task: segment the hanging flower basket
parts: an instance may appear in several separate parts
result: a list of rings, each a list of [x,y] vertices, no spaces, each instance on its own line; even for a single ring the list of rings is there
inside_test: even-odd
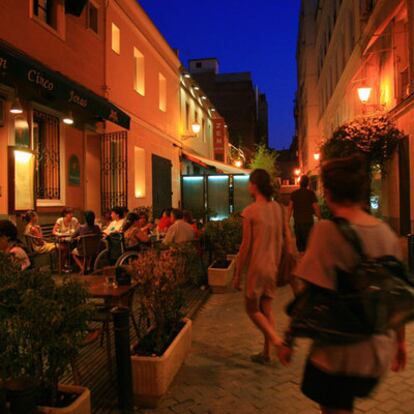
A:
[[[333,134],[331,138],[323,143],[321,147],[322,159],[327,160],[335,158],[347,157],[356,153],[361,153],[365,156],[370,167],[377,167],[384,174],[386,161],[390,159],[398,144],[398,142],[407,136],[397,128],[394,123],[386,116],[376,116],[378,117],[360,118],[350,122],[339,127]]]

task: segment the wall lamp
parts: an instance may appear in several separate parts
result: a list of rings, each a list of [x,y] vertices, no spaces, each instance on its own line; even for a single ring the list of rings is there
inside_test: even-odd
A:
[[[196,138],[198,135],[201,129],[201,125],[197,122],[194,122],[191,126],[191,127],[193,134],[187,135],[182,135],[182,139],[185,140],[191,138]]]

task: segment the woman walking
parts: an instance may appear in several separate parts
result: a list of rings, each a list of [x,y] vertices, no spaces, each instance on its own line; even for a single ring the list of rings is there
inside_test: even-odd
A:
[[[403,329],[398,332],[390,331],[384,334],[374,335],[356,343],[340,345],[333,345],[315,341],[311,348],[302,383],[302,392],[308,397],[319,404],[323,414],[348,414],[353,412],[354,401],[356,397],[368,397],[390,366],[396,371],[404,368],[406,361],[406,349]],[[361,157],[355,156],[350,158],[328,161],[322,168],[322,179],[326,202],[330,210],[335,217],[347,220],[362,242],[366,256],[376,259],[383,256],[392,256],[401,260],[400,246],[398,238],[386,224],[364,211],[369,185],[366,163]],[[361,259],[350,243],[346,241],[336,224],[332,221],[323,220],[314,227],[309,242],[309,247],[294,273],[298,277],[308,283],[327,289],[337,290],[337,271],[351,272]],[[279,358],[283,364],[289,364],[292,352],[287,340],[286,346],[279,348]]]
[[[282,250],[283,233],[288,234],[287,224],[284,219],[283,207],[272,200],[273,188],[269,174],[264,169],[255,169],[250,176],[248,190],[255,201],[242,212],[243,222],[243,241],[239,252],[233,284],[236,289],[240,289],[242,271],[247,266],[247,274],[245,284],[245,302],[247,314],[264,336],[264,346],[262,352],[251,357],[254,362],[265,364],[271,362],[271,352],[272,346],[280,346],[282,342],[275,329],[275,321],[272,306],[276,291],[276,278]]]

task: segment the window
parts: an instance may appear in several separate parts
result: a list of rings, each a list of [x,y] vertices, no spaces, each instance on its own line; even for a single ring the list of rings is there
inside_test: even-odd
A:
[[[145,150],[136,146],[135,145],[134,152],[134,160],[135,182],[134,184],[135,188],[135,198],[144,198],[146,195],[146,179],[145,174],[146,170],[145,163]]]
[[[197,62],[196,64],[196,68],[202,68],[202,62]]]
[[[61,196],[60,175],[60,136],[59,119],[53,116],[34,110],[33,115],[33,136],[34,150],[36,154],[36,198],[44,200],[60,200]]]
[[[205,124],[205,120],[203,117],[202,122],[201,133],[203,141],[204,142],[206,142],[206,131]]]
[[[137,91],[140,95],[144,96],[145,94],[145,68],[144,57],[143,55],[138,49],[134,48],[134,90]]]
[[[88,28],[90,29],[97,34],[98,34],[98,8],[90,1],[89,0],[87,12]]]
[[[189,131],[190,127],[190,106],[188,102],[185,105],[185,117],[186,127],[186,131]]]
[[[120,54],[120,30],[113,22],[112,24],[112,49],[115,53]]]
[[[159,109],[164,112],[166,112],[167,108],[167,82],[165,77],[160,73],[159,74]]]
[[[101,209],[103,213],[115,206],[127,207],[127,131],[118,131],[101,135]]]
[[[33,14],[46,24],[56,29],[57,25],[56,18],[56,0],[33,0]]]

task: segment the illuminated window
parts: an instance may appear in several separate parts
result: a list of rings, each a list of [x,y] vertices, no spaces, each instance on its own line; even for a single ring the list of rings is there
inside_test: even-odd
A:
[[[144,56],[138,49],[134,48],[134,90],[137,91],[140,95],[144,96],[145,94],[145,67]]]
[[[165,77],[160,73],[159,74],[159,109],[164,112],[166,112],[167,108],[167,81]]]
[[[113,22],[112,24],[112,49],[115,53],[120,54],[120,30]]]
[[[87,14],[88,24],[88,28],[90,29],[97,34],[98,34],[98,26],[99,28],[98,21],[98,8],[91,2],[89,2],[88,5]]]
[[[203,142],[206,142],[206,131],[205,124],[205,120],[203,117],[202,122],[202,128],[201,132],[202,130],[201,135],[202,133]]]
[[[145,150],[136,146],[135,145],[134,152],[134,164],[135,180],[134,184],[135,188],[135,198],[144,198],[146,195],[146,179],[145,174],[146,170],[145,163]]]
[[[56,9],[56,0],[33,0],[33,14],[42,21],[55,29],[57,28]]]

